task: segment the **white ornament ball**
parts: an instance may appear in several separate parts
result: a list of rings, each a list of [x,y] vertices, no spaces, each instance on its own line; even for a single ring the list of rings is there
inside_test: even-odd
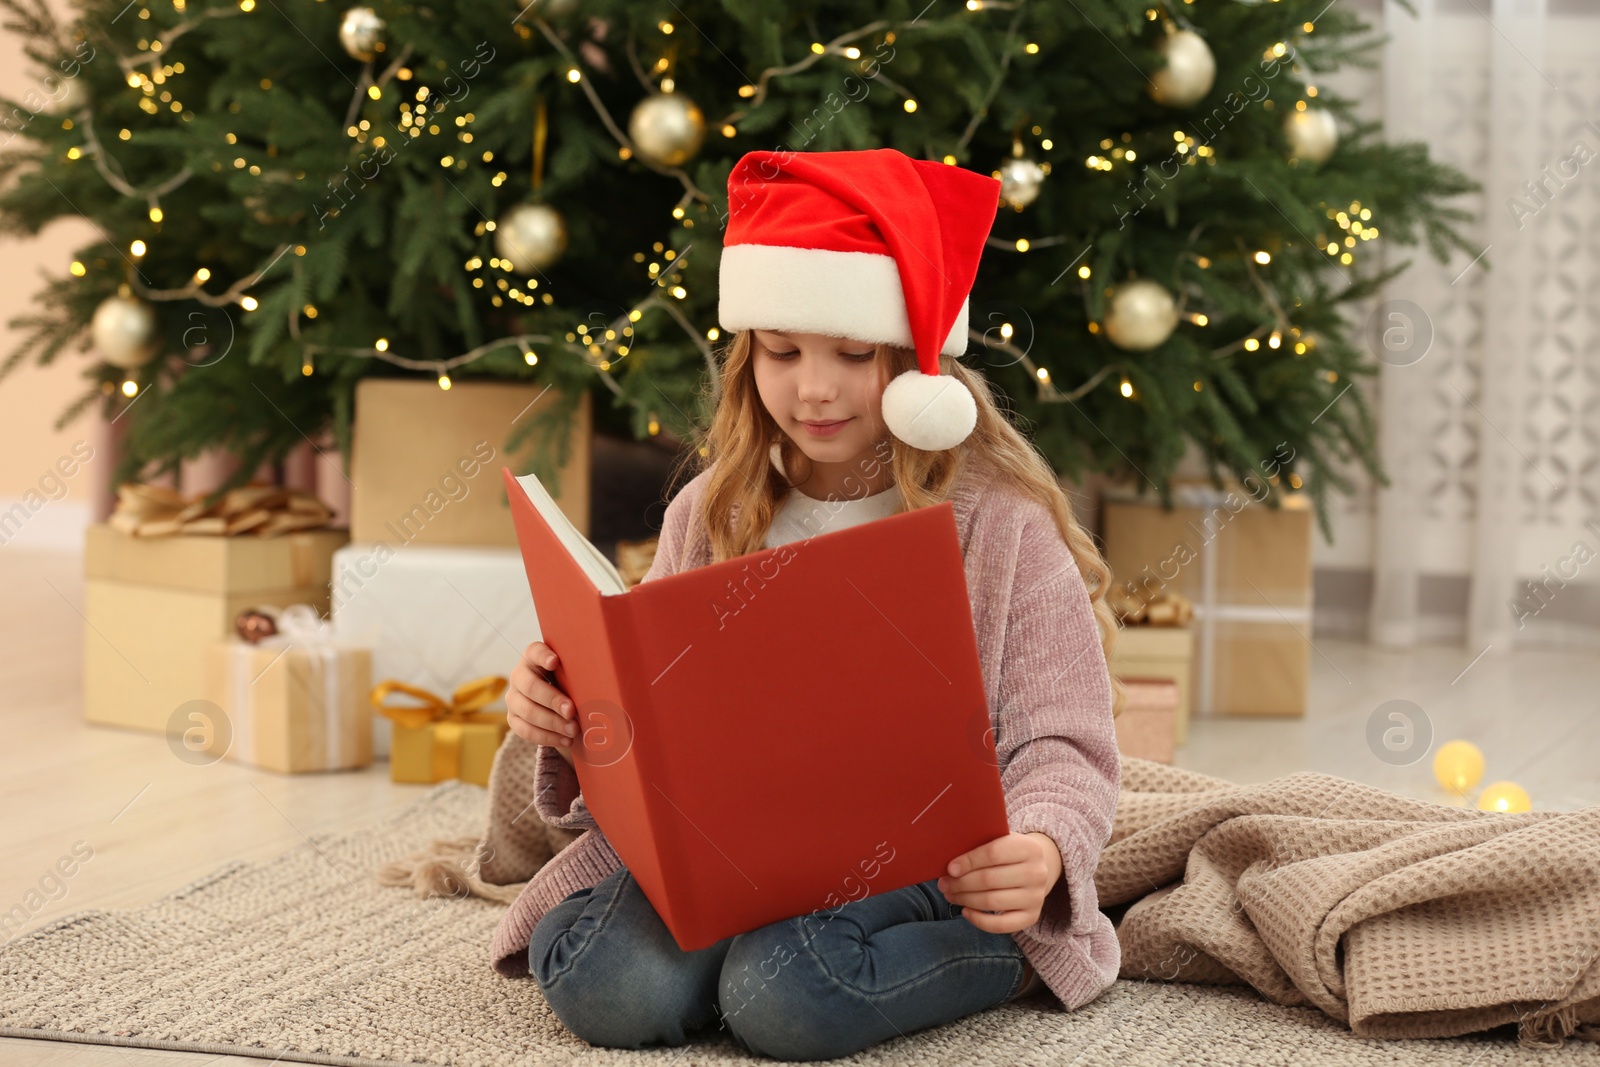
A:
[[[351,57],[362,61],[372,60],[384,47],[385,22],[371,7],[357,6],[345,11],[339,30],[340,44]]]
[[[557,210],[545,204],[524,204],[513,208],[502,218],[496,222],[494,244],[499,255],[510,262],[518,273],[532,273],[552,265],[561,257],[567,246],[568,238],[563,218]]]
[[[695,104],[680,93],[655,93],[641,101],[632,112],[629,124],[629,136],[639,155],[662,166],[678,166],[690,159],[699,149],[705,136],[705,122],[703,114]]]
[[[96,310],[91,321],[91,336],[94,348],[106,362],[123,369],[137,369],[151,361],[158,349],[156,314],[149,305],[135,297],[118,295],[106,299]]]
[[[890,431],[896,438],[912,447],[927,451],[941,451],[959,445],[974,429],[977,417],[976,401],[964,383],[950,375],[928,375],[914,368],[899,375],[889,383],[882,395],[882,415]]]
[[[1213,86],[1216,70],[1215,58],[1206,40],[1190,30],[1179,30],[1168,34],[1156,47],[1167,60],[1164,66],[1150,75],[1151,86],[1149,91],[1152,98],[1165,106],[1177,108],[1188,107],[1203,99]]]
[[[1103,325],[1109,340],[1118,347],[1130,351],[1143,351],[1157,347],[1167,340],[1177,326],[1178,316],[1174,298],[1164,287],[1154,281],[1139,279],[1117,286],[1110,292],[1108,313]]]
[[[570,14],[578,8],[577,0],[535,0],[532,13],[539,17],[547,17],[560,18]],[[520,2],[517,6],[520,10],[523,6]]]
[[[1040,164],[1030,158],[1010,158],[999,168],[1001,200],[1019,212],[1038,197],[1045,172]]]
[[[1283,129],[1289,143],[1291,157],[1318,165],[1327,161],[1338,147],[1339,133],[1335,119],[1331,113],[1321,108],[1309,107],[1304,111],[1292,111],[1285,117]]]

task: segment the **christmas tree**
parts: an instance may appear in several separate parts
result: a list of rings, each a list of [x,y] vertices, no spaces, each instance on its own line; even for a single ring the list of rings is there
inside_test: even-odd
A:
[[[150,476],[219,445],[243,460],[230,486],[329,426],[348,456],[354,385],[368,374],[542,380],[565,399],[504,442],[547,471],[573,403],[592,390],[600,426],[687,437],[707,412],[716,359],[716,274],[730,167],[746,151],[890,148],[999,176],[1003,202],[972,298],[969,360],[1006,393],[1019,420],[1063,476],[1126,475],[1169,495],[1169,475],[1191,441],[1221,471],[1310,491],[1328,537],[1325,495],[1350,489],[1337,464],[1354,460],[1383,481],[1369,408],[1355,382],[1377,368],[1345,311],[1407,265],[1377,266],[1373,243],[1426,244],[1440,260],[1464,245],[1449,198],[1477,187],[1416,144],[1390,145],[1316,76],[1374,56],[1369,26],[1327,0],[1104,0],[856,4],[773,0],[536,0],[531,5],[382,3],[350,9],[312,0],[87,0],[71,26],[58,26],[39,0],[2,0],[40,73],[36,91],[6,104],[11,143],[0,156],[0,227],[30,234],[60,215],[86,215],[101,235],[46,287],[0,371],[94,345],[85,394],[62,415],[63,425],[93,403],[131,423],[114,481]]]

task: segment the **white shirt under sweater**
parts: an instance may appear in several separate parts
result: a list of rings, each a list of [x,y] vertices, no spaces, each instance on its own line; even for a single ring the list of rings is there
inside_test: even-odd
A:
[[[894,513],[901,501],[898,492],[892,486],[871,496],[839,500],[820,500],[807,496],[796,489],[789,492],[776,510],[764,542],[764,547],[769,548],[806,539],[819,534],[833,532],[882,518]]]

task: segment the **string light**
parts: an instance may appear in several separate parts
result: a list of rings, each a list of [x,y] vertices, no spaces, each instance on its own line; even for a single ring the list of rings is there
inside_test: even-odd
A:
[[[415,109],[415,116],[402,104],[411,136],[417,136],[424,127],[434,134],[438,133],[438,125],[428,122],[427,109],[420,106]],[[855,47],[842,47],[843,41],[837,38],[828,45],[812,44],[812,53],[819,56],[829,53],[842,55],[851,60],[859,60],[862,50]],[[762,73],[759,86],[752,84],[739,87],[738,92],[742,98],[760,97],[765,91],[769,72]],[[652,264],[652,276],[657,278],[657,284],[663,288],[676,279],[678,264],[664,272],[657,265]],[[584,80],[576,58],[567,52],[566,57],[572,65],[567,70],[567,77],[570,83],[576,84]],[[449,390],[452,384],[445,362],[433,361],[438,368],[438,382],[442,390]],[[1057,238],[1042,238],[1031,242],[1027,237],[1015,240],[1016,251],[1027,252],[1035,242],[1042,245],[1055,242]],[[236,296],[225,293],[223,299],[234,298],[247,311],[255,310],[260,306],[256,298],[248,296]],[[518,339],[528,366],[537,365],[538,357],[525,341]],[[683,285],[671,285],[666,291],[679,300],[686,300],[687,293]],[[234,162],[237,169],[248,169],[251,174],[261,174],[260,166],[249,166],[247,160],[241,157]],[[1092,157],[1094,169],[1112,170],[1110,158]],[[915,98],[907,98],[901,103],[906,114],[915,114],[919,106]],[[729,120],[720,125],[725,137],[737,136],[737,127]],[[1131,163],[1138,158],[1133,149],[1118,149],[1118,157]],[[649,433],[659,433],[659,417],[652,411],[648,418]],[[478,236],[495,229],[493,221],[486,220],[475,227]],[[685,226],[692,225],[680,204],[672,213],[673,217],[683,222]],[[445,156],[440,159],[441,166],[450,167],[459,162],[465,166],[466,160],[458,160],[452,156]],[[1040,47],[1035,41],[1024,44],[1024,51],[1030,55],[1039,55]],[[536,302],[531,293],[523,297],[515,290],[510,290],[508,295],[530,304]],[[394,72],[402,82],[410,80],[413,72],[408,68],[401,68]],[[150,211],[151,222],[162,222],[161,209],[152,203]],[[387,352],[389,348],[388,339],[379,337],[375,345],[375,352]],[[367,87],[367,95],[375,101],[381,98],[381,89],[374,85]],[[1123,395],[1131,397],[1133,393],[1131,381],[1124,377],[1121,381]],[[663,34],[671,35],[675,28],[670,22],[661,21],[657,26]],[[984,7],[984,0],[968,0],[967,8],[976,12]],[[303,314],[308,318],[317,318],[317,310],[313,305],[303,305]],[[1038,367],[1035,373],[1040,382],[1049,382],[1049,370]],[[238,0],[240,10],[249,11],[255,7],[255,0]],[[637,306],[626,315],[630,322],[640,321],[642,314]],[[313,372],[309,348],[302,369],[307,376]],[[705,333],[706,340],[717,341],[721,334],[714,326]],[[1014,332],[1010,323],[1005,323],[1000,335],[1009,341]],[[619,156],[625,160],[632,155],[625,144],[619,147]],[[369,123],[362,121],[356,135],[363,140]],[[1079,270],[1080,277],[1086,279],[1091,276],[1091,269],[1085,264]],[[144,242],[135,242],[134,255],[144,255]],[[608,371],[613,363],[603,359],[598,362],[599,370]],[[209,272],[202,268],[194,276],[202,282],[209,277]],[[1051,139],[1042,139],[1041,146],[1046,152],[1054,148]],[[494,153],[485,151],[482,155],[483,162],[490,163]],[[75,274],[82,275],[86,268],[74,261]],[[476,257],[477,261],[467,269],[472,270],[482,269],[482,261]],[[1087,325],[1091,333],[1099,332],[1099,324],[1092,322]],[[537,280],[529,279],[526,286],[530,291],[537,286]],[[627,345],[620,345],[617,350],[619,355],[627,355]],[[1202,315],[1190,320],[1203,325],[1207,319]],[[181,11],[185,0],[174,0],[174,7]],[[296,246],[296,255],[305,255],[305,246]],[[473,278],[474,286],[482,288],[483,278]],[[615,338],[614,332],[609,330],[604,333],[609,341]],[[121,134],[123,141],[132,136],[125,128]],[[547,305],[553,299],[549,293],[544,293],[544,301]],[[893,40],[893,33],[883,35],[886,43]],[[482,352],[464,354],[470,359],[482,354]],[[236,142],[236,138],[230,133],[227,138],[230,144]],[[1040,136],[1040,128],[1034,127],[1033,132],[1036,137]],[[945,160],[953,165],[956,161],[952,155]],[[161,42],[156,42],[153,51],[160,51]],[[462,136],[462,143],[468,143],[470,135]],[[458,128],[465,125],[459,117],[456,123]],[[594,98],[586,86],[585,91],[594,103]],[[1122,139],[1127,142],[1131,137],[1124,132]],[[670,262],[674,257],[668,252],[665,257]],[[494,302],[498,306],[501,300],[496,296]],[[646,302],[657,299],[653,294]],[[459,365],[454,359],[448,365]],[[72,159],[82,154],[74,152]],[[631,328],[623,331],[631,335]],[[145,12],[141,12],[141,17],[148,17]],[[608,381],[614,390],[616,385]],[[501,288],[506,288],[502,279]],[[264,81],[263,89],[268,88]],[[493,344],[506,343],[502,341]]]

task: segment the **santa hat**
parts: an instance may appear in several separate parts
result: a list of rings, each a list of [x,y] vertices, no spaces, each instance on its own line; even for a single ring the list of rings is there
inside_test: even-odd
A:
[[[919,368],[897,376],[883,392],[882,412],[891,434],[924,451],[950,449],[966,438],[976,423],[976,401],[961,381],[940,373],[939,355],[961,356],[967,347],[969,294],[999,202],[999,180],[955,166],[915,159],[888,149],[830,152],[752,151],[738,160],[729,177],[729,216],[719,272],[719,322],[724,330],[755,329],[815,333],[914,349]]]

